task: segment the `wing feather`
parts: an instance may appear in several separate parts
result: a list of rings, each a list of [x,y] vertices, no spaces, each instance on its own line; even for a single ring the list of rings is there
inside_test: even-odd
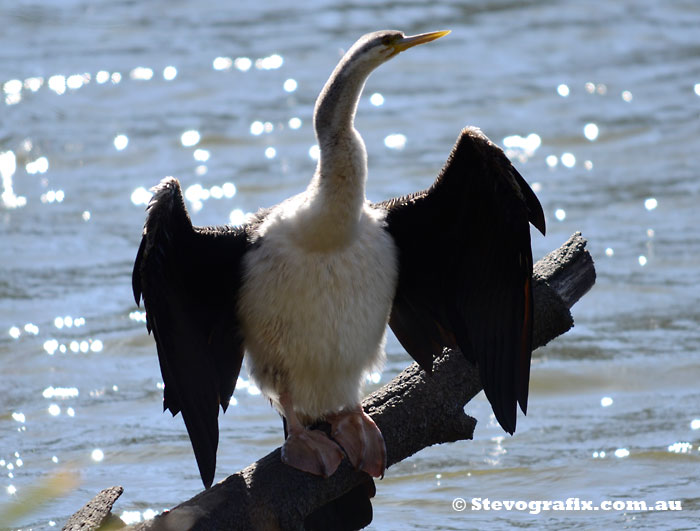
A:
[[[136,257],[132,278],[133,290],[137,305],[143,297],[148,331],[154,335],[164,384],[164,409],[169,409],[174,416],[181,411],[191,441],[204,485],[208,488],[213,481],[218,443],[218,407],[226,410],[240,370],[243,356],[243,345],[236,309],[236,304],[241,278],[241,259],[248,245],[246,229],[193,227],[186,211],[179,182],[172,178],[166,178],[154,189],[155,193],[150,203],[142,240]]]
[[[510,433],[515,431],[517,403],[525,413],[527,405],[532,338],[532,261],[529,221],[545,234],[544,213],[535,195],[501,150],[476,128],[466,128],[462,132],[437,180],[428,190],[378,204],[387,211],[387,230],[393,237],[399,250],[399,280],[389,324],[406,351],[427,371],[431,371],[433,358],[445,347],[459,347],[467,358],[477,362],[486,395],[501,426]]]

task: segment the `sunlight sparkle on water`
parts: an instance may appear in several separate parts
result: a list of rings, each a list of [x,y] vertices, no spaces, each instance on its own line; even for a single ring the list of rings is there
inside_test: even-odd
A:
[[[503,147],[510,149],[521,150],[530,157],[541,145],[541,137],[535,133],[530,133],[525,137],[518,135],[512,135],[508,136],[503,139]]]
[[[141,514],[138,510],[136,511],[123,511],[119,517],[125,524],[129,525],[141,522]]]
[[[56,94],[61,95],[65,93],[66,89],[66,80],[65,76],[61,75],[52,75],[48,80],[48,85],[49,89],[55,92]]]
[[[9,495],[13,495],[16,494],[17,490],[15,486],[13,485],[9,485],[6,490]]]
[[[668,452],[680,454],[681,453],[685,454],[691,452],[693,447],[691,443],[687,442],[675,442],[667,447]]]
[[[153,69],[146,67],[136,67],[130,71],[130,78],[134,80],[138,80],[147,81],[152,79],[153,75]]]
[[[223,193],[225,198],[229,199],[235,196],[237,190],[234,184],[230,182],[225,182],[222,186]]]
[[[626,448],[617,448],[614,453],[615,457],[622,458],[628,457],[630,454],[629,450]]]
[[[633,99],[633,95],[630,91],[626,90],[621,93],[621,98],[626,102],[631,102]]]
[[[58,202],[58,203],[62,202],[65,197],[65,193],[61,190],[50,190],[40,196],[40,201],[43,203],[51,203]]]
[[[318,145],[314,145],[309,148],[308,152],[309,156],[312,160],[316,161],[319,159],[320,155],[320,149]]]
[[[110,80],[110,75],[108,71],[102,70],[101,70],[96,73],[95,79],[98,84],[103,84]]]
[[[652,198],[647,198],[644,202],[644,204],[645,208],[649,211],[653,210],[658,207],[658,202],[656,198],[650,197]]]
[[[642,265],[642,267],[646,265],[648,261],[646,256],[642,255],[641,254],[638,258],[638,262],[641,267]]]
[[[48,406],[48,411],[50,415],[54,416],[58,416],[61,412],[61,407],[56,404],[50,404],[49,408]]]
[[[220,71],[230,69],[234,61],[229,57],[219,56],[214,59],[212,63],[213,69]]]
[[[690,428],[693,430],[700,430],[700,418],[696,419],[693,419],[690,424]]]
[[[561,84],[557,86],[557,90],[558,94],[563,97],[568,97],[570,93],[570,90],[567,84]]]
[[[200,133],[196,130],[189,130],[182,133],[181,138],[181,142],[184,147],[191,147],[199,143],[200,139]]]
[[[264,124],[260,121],[255,121],[251,123],[250,128],[250,133],[255,136],[261,135],[264,131]]]
[[[230,212],[229,219],[230,224],[234,226],[238,226],[243,225],[246,221],[246,216],[244,212],[240,209],[235,209]]]
[[[265,156],[267,159],[271,159],[275,158],[276,154],[276,149],[273,147],[267,147],[265,150]]]
[[[12,151],[0,152],[0,175],[2,179],[2,184],[3,190],[1,195],[3,204],[7,208],[19,208],[26,205],[26,197],[22,196],[18,196],[14,193],[13,186],[13,177],[17,167],[16,160],[16,154]]]
[[[173,66],[166,66],[163,71],[162,75],[163,75],[164,80],[169,81],[174,80],[177,75],[177,68]]]
[[[193,155],[194,159],[201,162],[205,162],[209,160],[210,156],[210,152],[208,150],[199,148],[194,151]]]
[[[91,459],[96,462],[101,462],[104,458],[104,454],[102,450],[100,449],[94,449],[91,453]]]
[[[694,91],[696,95],[700,96],[700,83],[696,83],[694,86]]]
[[[239,57],[234,60],[234,67],[240,71],[244,72],[249,71],[252,66],[252,60],[247,57]]]
[[[21,329],[15,326],[12,326],[9,330],[9,334],[13,339],[17,339],[20,337],[21,333]]]
[[[189,201],[194,204],[204,201],[206,201],[211,197],[211,193],[209,189],[205,188],[199,183],[194,184],[189,186],[185,191],[185,198]]]
[[[59,348],[59,344],[57,340],[55,339],[52,339],[45,341],[43,345],[44,350],[50,355],[53,355]]]
[[[70,316],[65,316],[63,317],[59,316],[54,319],[54,326],[59,329],[65,327],[67,328],[84,326],[86,321],[85,322],[85,318],[81,317],[74,318]]]
[[[557,166],[558,162],[558,157],[555,155],[548,155],[545,160],[546,163],[548,167],[553,168]]]
[[[20,412],[13,412],[11,416],[12,416],[13,420],[20,423],[25,423],[26,419],[25,414],[24,414]]]
[[[566,214],[565,210],[560,208],[555,211],[555,216],[558,221],[562,221],[566,218]]]
[[[603,397],[600,402],[601,406],[604,407],[608,407],[612,405],[613,403],[613,399],[610,397]]]
[[[381,380],[381,373],[376,371],[366,374],[366,378],[368,382],[374,384],[378,384]]]
[[[255,60],[255,65],[256,69],[263,70],[271,70],[280,68],[283,65],[284,61],[283,57],[278,54],[275,54]]]
[[[16,94],[21,92],[23,84],[21,80],[17,79],[13,79],[8,81],[3,84],[3,91],[7,94]]]
[[[48,159],[43,155],[34,161],[27,162],[25,166],[25,170],[30,174],[42,174],[47,172],[49,168],[49,163]]]
[[[49,386],[42,392],[42,396],[47,399],[54,398],[66,399],[69,398],[75,398],[79,396],[79,390],[75,387],[57,387]]]
[[[36,92],[42,87],[44,83],[44,79],[41,77],[30,77],[24,80],[24,88],[32,92]]]
[[[78,74],[74,74],[69,76],[66,80],[66,84],[67,88],[72,90],[76,90],[80,88],[89,81],[89,74],[83,74],[85,75]]]
[[[129,141],[128,137],[124,134],[120,134],[116,136],[115,137],[113,141],[115,148],[119,151],[121,151],[125,149],[128,145]]]
[[[605,255],[609,257],[611,257],[614,255],[614,251],[613,248],[609,247],[605,249]]]
[[[373,93],[370,97],[370,103],[375,106],[382,106],[385,100],[382,94],[380,93]]]
[[[590,141],[596,140],[599,134],[599,130],[598,126],[594,123],[589,123],[584,126],[583,132],[584,130],[584,136]]]
[[[285,81],[283,85],[283,89],[287,92],[289,93],[293,92],[297,89],[298,85],[297,81],[291,78]]]
[[[541,137],[535,133],[531,133],[525,137],[518,135],[511,135],[503,138],[503,145],[505,149],[506,156],[510,158],[516,158],[521,162],[525,162],[531,157],[532,157],[541,144]]]
[[[223,188],[217,185],[215,185],[210,188],[210,196],[214,199],[219,199],[223,198]]]
[[[119,84],[122,78],[122,77],[121,73],[117,72],[113,72],[115,73],[112,73],[110,78],[112,83],[115,84]]]
[[[153,195],[153,193],[143,187],[138,187],[132,192],[131,196],[131,200],[134,205],[148,205],[149,202]]]
[[[136,310],[138,311],[133,311],[129,313],[129,319],[138,322],[146,323],[146,312],[144,311],[140,311]]]
[[[561,155],[561,161],[564,166],[568,168],[570,168],[574,167],[576,163],[576,159],[574,155],[572,153],[566,152]]]
[[[301,119],[297,117],[293,117],[288,121],[288,125],[290,128],[295,130],[300,128],[302,124],[302,120]]]
[[[397,150],[404,150],[407,140],[405,135],[398,133],[394,134],[391,134],[385,137],[384,142],[385,146],[390,149]]]

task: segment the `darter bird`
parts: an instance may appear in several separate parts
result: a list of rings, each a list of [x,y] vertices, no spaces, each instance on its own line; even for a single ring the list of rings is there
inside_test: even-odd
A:
[[[502,151],[476,128],[464,128],[438,178],[428,190],[374,204],[365,199],[368,153],[353,123],[359,98],[370,72],[402,51],[447,35],[447,30],[407,37],[399,31],[379,31],[362,36],[343,56],[319,95],[314,112],[314,126],[320,152],[317,167],[305,191],[259,213],[241,227],[193,227],[185,207],[179,182],[169,176],[154,188],[133,272],[133,290],[137,305],[143,297],[148,331],[154,335],[164,384],[164,408],[182,413],[205,488],[213,483],[216,461],[219,405],[226,411],[245,355],[249,375],[284,419],[286,439],[280,452],[284,463],[313,474],[330,477],[346,454],[354,466],[376,477],[384,475],[386,451],[381,431],[360,406],[365,373],[383,364],[387,322],[406,351],[430,374],[434,357],[446,347],[460,349],[468,359],[477,362],[485,392],[500,425],[509,433],[515,432],[517,403],[526,413],[532,338],[532,259],[529,222],[545,234],[544,212],[534,193]],[[319,419],[331,424],[330,435],[308,427]]]

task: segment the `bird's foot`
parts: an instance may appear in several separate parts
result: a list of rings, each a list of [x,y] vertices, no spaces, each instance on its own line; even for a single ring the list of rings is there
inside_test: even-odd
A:
[[[328,416],[327,420],[331,423],[331,435],[343,448],[347,454],[349,459],[355,468],[362,470],[374,477],[383,477],[386,466],[386,446],[381,432],[374,421],[359,406],[349,411],[344,411]]]
[[[328,478],[335,472],[343,458],[343,452],[339,446],[328,438],[325,433],[318,430],[311,430],[303,428],[303,429],[290,432],[282,447],[281,458],[284,463],[300,470]]]

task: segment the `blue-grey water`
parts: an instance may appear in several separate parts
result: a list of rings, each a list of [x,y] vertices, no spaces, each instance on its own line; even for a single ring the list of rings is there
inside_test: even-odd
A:
[[[700,519],[700,196],[700,4],[696,1],[527,1],[435,2],[395,1],[289,2],[21,0],[0,5],[0,342],[0,521],[20,504],[27,511],[0,526],[47,529],[57,526],[102,488],[117,484],[126,488],[114,511],[128,522],[146,518],[195,494],[202,486],[182,421],[161,412],[162,387],[154,345],[130,292],[130,270],[139,241],[148,189],[168,174],[181,179],[195,224],[224,224],[303,189],[314,168],[312,113],[315,97],[342,53],[364,32],[394,27],[410,33],[450,28],[450,36],[402,54],[372,74],[360,104],[357,122],[369,151],[368,198],[377,200],[429,186],[463,125],[475,124],[507,151],[541,198],[548,220],[547,238],[532,233],[536,259],[580,229],[587,239],[599,273],[595,288],[573,308],[576,328],[534,354],[528,417],[520,417],[515,437],[506,436],[495,423],[483,394],[465,408],[480,421],[473,441],[430,448],[391,468],[377,488],[373,529],[572,528],[692,529]],[[281,421],[243,374],[234,405],[222,418],[217,481],[282,444]],[[476,511],[472,500],[564,500],[570,496],[599,503],[605,500],[681,501],[681,511]],[[411,361],[393,338],[388,339],[388,363],[376,386],[386,382]],[[451,506],[457,496],[469,502],[462,513]],[[35,489],[48,484],[56,489],[40,496]]]

